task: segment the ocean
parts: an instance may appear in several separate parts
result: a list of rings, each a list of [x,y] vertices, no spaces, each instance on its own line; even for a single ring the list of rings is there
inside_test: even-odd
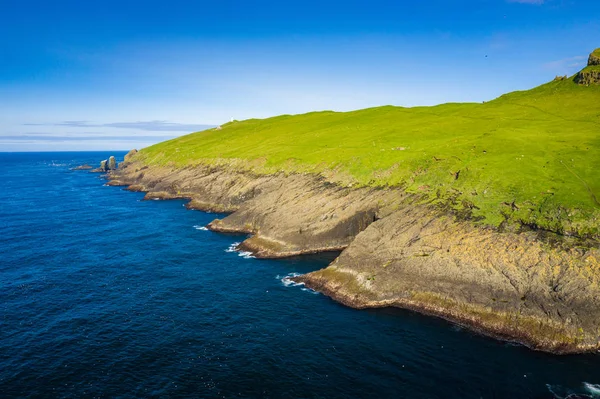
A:
[[[232,248],[246,237],[208,232],[203,226],[224,215],[185,210],[185,201],[142,201],[143,195],[108,186],[101,175],[70,169],[84,163],[96,165],[111,154],[122,160],[124,153],[0,153],[0,398],[470,398],[553,398],[600,397],[600,355],[557,356],[534,351],[525,347],[480,336],[442,320],[398,309],[356,310],[342,306],[327,297],[287,281],[287,277],[323,268],[335,257],[334,253],[280,260],[257,260]]]

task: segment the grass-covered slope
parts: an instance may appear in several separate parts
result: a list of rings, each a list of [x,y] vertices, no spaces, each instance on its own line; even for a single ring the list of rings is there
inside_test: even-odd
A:
[[[222,127],[192,134],[148,147],[136,156],[149,164],[184,166],[198,164],[226,164],[231,167],[249,169],[256,173],[305,172],[325,175],[328,179],[344,184],[382,187],[399,186],[422,196],[423,200],[454,208],[482,223],[498,226],[506,219],[562,233],[599,238],[600,216],[600,86],[580,86],[569,79],[549,83],[528,91],[510,93],[487,103],[444,104],[439,106],[407,108],[388,106],[343,113],[330,111],[228,123]]]

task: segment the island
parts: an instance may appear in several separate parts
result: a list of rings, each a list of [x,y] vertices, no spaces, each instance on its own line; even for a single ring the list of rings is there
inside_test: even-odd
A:
[[[483,103],[452,103],[426,107],[385,106],[349,112],[328,111],[236,121],[130,152],[116,170],[109,170],[110,185],[127,186],[129,190],[146,192],[146,199],[189,199],[188,208],[229,214],[207,226],[213,231],[246,233],[250,235],[239,247],[266,259],[329,251],[342,251],[327,268],[297,277],[297,281],[353,308],[398,307],[440,317],[487,335],[557,354],[598,351],[600,343],[600,48],[590,55],[587,67],[574,76],[557,78],[531,90],[513,92]]]

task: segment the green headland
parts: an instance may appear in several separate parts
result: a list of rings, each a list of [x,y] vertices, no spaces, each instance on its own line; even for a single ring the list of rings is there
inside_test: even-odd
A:
[[[354,308],[399,307],[441,317],[477,331],[555,353],[594,352],[600,348],[600,80],[598,49],[590,55],[587,67],[572,77],[559,77],[531,90],[509,93],[491,101],[409,108],[386,106],[349,112],[320,112],[232,122],[222,126],[164,142],[127,155],[121,167],[109,173],[111,185],[128,186],[129,190],[146,192],[146,199],[187,198],[187,208],[229,213],[206,226],[211,231],[249,234],[238,248],[261,258],[278,258],[334,250],[343,252],[326,268],[293,279]]]
[[[451,103],[435,106],[410,108],[386,106],[349,112],[319,112],[231,122],[217,128],[191,134],[143,149],[136,157],[148,165],[168,165],[179,167],[203,164],[250,170],[255,174],[304,173],[321,175],[334,182],[347,186],[398,187],[415,194],[423,202],[446,208],[480,225],[501,226],[527,226],[567,235],[598,239],[600,234],[600,84],[578,84],[578,75],[565,79],[557,79],[530,90],[513,92],[483,103]],[[600,68],[593,60],[600,60],[600,48],[590,55],[589,65],[582,73]]]

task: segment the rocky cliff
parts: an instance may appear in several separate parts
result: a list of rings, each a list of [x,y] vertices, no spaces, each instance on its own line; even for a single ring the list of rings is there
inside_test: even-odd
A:
[[[590,54],[590,55],[588,59],[588,66],[599,65],[600,65],[600,48],[595,50]]]
[[[587,85],[600,84],[600,49],[596,49],[595,51],[591,53],[588,59],[588,66],[578,73],[575,78],[576,82],[582,85]]]
[[[253,252],[259,257],[280,257],[330,250],[344,250],[328,268],[296,278],[301,282],[343,303],[357,308],[395,306],[445,318],[491,336],[520,342],[534,348],[559,353],[585,352],[600,349],[600,252],[595,242],[583,246],[559,236],[548,236],[536,231],[504,232],[480,227],[442,211],[420,203],[419,198],[396,189],[355,188],[339,186],[314,175],[294,174],[256,175],[223,167],[213,168],[206,166],[175,168],[144,165],[133,155],[112,174],[110,185],[127,185],[130,190],[147,192],[146,199],[189,198],[188,208],[231,213],[227,217],[213,221],[209,226],[214,231],[247,233],[252,235],[239,246]]]

